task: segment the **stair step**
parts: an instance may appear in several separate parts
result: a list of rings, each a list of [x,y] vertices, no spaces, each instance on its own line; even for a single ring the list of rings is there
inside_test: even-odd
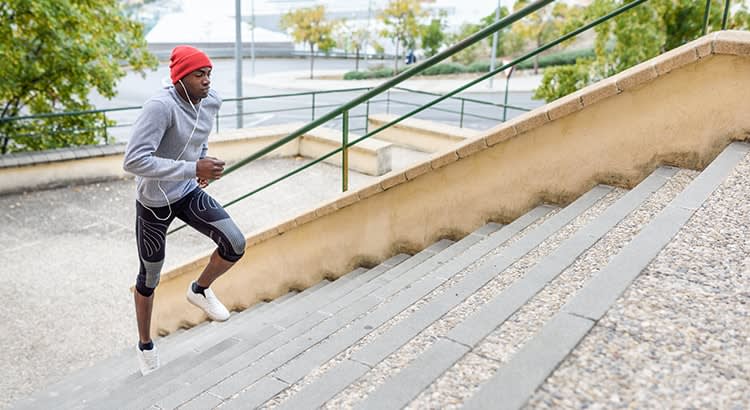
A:
[[[298,313],[298,308],[317,303],[325,303],[327,297],[319,298],[314,297],[320,292],[325,296],[324,288],[332,287],[327,293],[328,297],[339,297],[338,290],[345,293],[354,289],[362,282],[376,277],[381,272],[375,271],[366,277],[364,270],[359,269],[352,272],[354,279],[332,282],[324,281],[281,304],[274,311],[270,311],[267,315],[257,316],[240,324],[237,329],[217,329],[218,339],[231,337],[239,342],[233,346],[248,344],[258,344],[278,333],[284,329],[284,325],[289,326],[283,320]],[[159,397],[160,393],[174,387],[176,378],[166,375],[162,376],[158,375],[148,381],[124,383],[115,387],[110,386],[103,404],[104,406],[125,403],[134,397],[141,401],[152,401]],[[207,363],[197,363],[194,367],[183,373],[181,377],[191,374],[200,374],[200,370],[210,366],[217,361],[222,361],[226,357],[232,357],[234,349],[226,349],[219,354],[211,356]],[[383,263],[385,267],[390,263],[398,264],[405,259],[406,255],[398,255]],[[193,352],[180,352],[184,355],[189,355]],[[105,396],[103,391],[97,397]],[[134,396],[134,392],[141,393]],[[152,387],[156,384],[157,388]]]
[[[352,353],[350,357],[338,362],[324,374],[310,383],[301,387],[300,391],[281,403],[281,408],[311,408],[320,406],[367,372],[391,353],[398,349],[470,295],[482,287],[500,271],[513,264],[553,234],[561,229],[586,211],[612,191],[610,187],[598,186],[575,202],[516,241],[500,252],[486,260],[473,271],[469,272],[462,278],[432,297],[409,316],[389,327],[372,341]],[[470,254],[465,257],[480,261],[481,257],[498,246]],[[447,267],[456,274],[463,270],[462,266]],[[342,366],[347,370],[337,371],[338,366]],[[409,381],[406,385],[413,383]]]
[[[370,394],[360,405],[364,408],[398,408],[406,405],[480,341],[488,335],[534,296],[614,227],[647,200],[656,190],[660,188],[676,173],[677,169],[661,168],[653,173],[636,187],[630,191],[532,267],[505,289],[448,332],[440,342],[433,345],[409,365]],[[473,286],[466,291],[453,290],[430,302],[444,308],[428,319],[418,324],[404,323],[410,327],[418,327],[420,331],[449,311],[482,287]],[[374,367],[394,350],[391,342],[388,350],[375,348],[375,355],[365,348],[351,358]],[[483,273],[488,282],[497,271],[490,270]],[[419,322],[424,315],[415,314],[408,322]],[[384,340],[389,341],[394,339],[393,335],[384,335]],[[411,332],[409,340],[419,332]],[[457,298],[449,299],[455,293]]]
[[[465,402],[472,394],[476,387],[483,383],[527,341],[532,337],[593,274],[607,264],[609,260],[641,230],[647,221],[683,190],[694,177],[695,171],[681,170],[637,209],[629,215],[546,286],[536,295],[496,328],[453,366],[435,380],[408,405],[417,408],[432,406],[436,403]],[[468,319],[468,314],[462,314],[462,310],[470,312],[475,310],[460,307],[434,325],[438,330],[456,326],[445,325]],[[476,301],[488,300],[506,288],[489,285],[489,287],[498,289],[488,295],[485,289],[471,297]],[[434,335],[438,332],[427,330],[426,335]],[[436,337],[445,337],[447,332],[441,332]]]
[[[322,322],[331,321],[333,313],[349,308],[356,309],[356,305],[361,302],[363,298],[369,298],[373,292],[382,287],[401,277],[401,273],[429,258],[446,247],[451,241],[442,241],[390,269],[380,265],[373,269],[381,269],[387,271],[375,279],[361,286],[344,296],[328,304],[325,308],[303,318],[295,325],[258,344],[246,344],[232,354],[224,357],[222,362],[217,362],[212,368],[204,370],[204,374],[180,386],[180,388],[163,395],[156,403],[160,408],[173,408],[189,400],[198,393],[210,388],[220,381],[240,371],[257,360],[272,353],[280,346],[302,339],[309,330],[316,327]]]
[[[366,273],[367,269],[359,268],[334,281],[323,280],[299,293],[289,292],[293,297],[289,298],[288,302],[273,307],[262,316],[255,316],[234,320],[218,323],[215,330],[205,335],[193,335],[183,338],[187,345],[199,350],[209,346],[229,336],[237,333],[247,328],[258,327],[271,324],[284,328],[290,326],[289,321],[297,315],[300,306],[305,307],[318,298],[323,298],[335,292],[348,283]],[[170,358],[178,356],[183,353],[182,349],[164,349]],[[407,255],[398,255],[385,263],[390,264],[399,263],[405,259]]]
[[[514,409],[522,407],[534,392],[581,341],[627,288],[679,231],[737,165],[750,151],[750,145],[743,143],[732,143],[673,201],[661,212],[569,301],[540,331],[467,402],[465,408],[474,409],[491,407]]]
[[[483,241],[484,249],[480,246],[471,249],[428,275],[432,280],[424,280],[405,290],[379,309],[370,313],[368,317],[358,320],[367,326],[353,326],[346,329],[344,333],[336,334],[335,340],[316,346],[272,374],[264,377],[273,377],[290,383],[295,383],[319,365],[331,359],[369,333],[367,327],[376,328],[434,290],[454,274],[468,266],[488,252],[496,248],[519,231],[511,229],[511,224],[496,233],[495,238],[502,238],[494,243],[487,240]],[[611,191],[611,187],[597,187],[570,206],[567,211],[563,210],[548,221],[544,227],[562,227],[571,219],[597,201],[607,193]],[[237,400],[254,403],[266,401],[272,397],[257,397],[251,386],[241,393]],[[524,243],[523,238],[515,244],[522,243],[518,249],[525,250],[524,244],[530,250],[543,241],[546,235]],[[227,399],[233,388],[224,390],[218,389],[212,391]],[[532,220],[524,221],[523,217],[513,223],[529,225]],[[527,252],[520,252],[519,257]]]
[[[409,260],[410,264],[405,263],[389,273],[392,280],[378,288],[360,288],[360,299],[331,305],[325,313],[331,317],[311,326],[286,344],[276,342],[275,345],[266,347],[265,351],[255,352],[250,356],[243,356],[241,361],[236,360],[219,369],[205,381],[205,385],[197,386],[161,400],[156,403],[159,407],[167,408],[174,407],[192,398],[198,391],[209,388],[211,393],[221,395],[216,391],[240,389],[247,379],[258,379],[283,364],[291,358],[303,352],[311,346],[328,337],[336,331],[350,324],[350,322],[363,314],[389,296],[415,281],[436,267],[452,258],[465,247],[481,240],[481,235],[468,235],[461,241],[448,247],[430,258],[424,257],[420,260]],[[230,395],[235,393],[225,393]]]

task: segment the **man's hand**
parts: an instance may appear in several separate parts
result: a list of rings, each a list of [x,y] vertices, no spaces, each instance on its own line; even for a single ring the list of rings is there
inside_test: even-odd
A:
[[[196,164],[196,175],[200,184],[200,180],[205,180],[207,184],[209,180],[214,180],[218,179],[222,176],[224,168],[225,162],[216,158],[212,157],[205,157],[205,158],[198,160]]]
[[[206,179],[201,178],[197,178],[197,182],[200,188],[206,188],[209,184],[208,180]]]

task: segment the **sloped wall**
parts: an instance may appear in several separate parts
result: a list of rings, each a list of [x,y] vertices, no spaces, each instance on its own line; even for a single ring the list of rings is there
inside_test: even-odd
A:
[[[246,256],[212,288],[232,308],[243,308],[263,299],[277,297],[291,288],[305,288],[326,277],[337,277],[365,262],[378,262],[400,251],[418,251],[444,236],[461,236],[489,221],[509,222],[543,201],[565,205],[598,183],[632,187],[660,164],[699,169],[711,161],[731,140],[745,140],[750,127],[746,104],[750,89],[750,33],[729,31],[712,34],[495,128],[457,148],[435,155],[432,159],[401,172],[387,174],[376,183],[266,231],[249,236]],[[198,275],[208,259],[207,255],[165,274],[157,291],[153,323],[154,330],[162,334],[205,320],[204,316],[185,302],[184,292],[189,282]]]

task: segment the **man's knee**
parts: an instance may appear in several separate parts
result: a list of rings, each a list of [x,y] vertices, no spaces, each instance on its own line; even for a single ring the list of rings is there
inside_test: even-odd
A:
[[[218,249],[218,253],[221,258],[231,263],[235,263],[241,259],[244,255],[244,245],[243,245],[241,253],[236,252],[233,246],[220,246]],[[244,238],[243,241],[244,244]]]
[[[138,281],[137,281],[135,286],[136,292],[145,297],[149,297],[153,295],[155,288],[150,288],[146,286]]]
[[[234,222],[230,219],[225,219],[218,226],[229,244],[224,246],[220,246],[219,251],[220,256],[224,259],[231,262],[236,262],[244,256],[246,245],[246,239]]]
[[[141,260],[141,267],[136,280],[136,289],[142,296],[149,297],[152,295],[160,280],[160,274],[164,260],[154,262],[150,262],[145,260]]]

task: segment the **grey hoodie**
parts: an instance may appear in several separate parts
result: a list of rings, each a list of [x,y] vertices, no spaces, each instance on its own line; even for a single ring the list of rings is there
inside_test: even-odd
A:
[[[173,87],[167,87],[145,102],[141,113],[135,123],[131,137],[127,145],[124,158],[124,170],[136,175],[137,189],[137,201],[149,207],[159,207],[168,205],[182,198],[196,187],[196,161],[206,156],[208,136],[212,128],[214,118],[221,105],[221,99],[213,89],[209,91],[208,96],[201,101],[197,126],[192,138],[188,141],[196,119],[196,114],[190,103],[181,98]],[[195,104],[195,109],[199,110],[199,104]]]

